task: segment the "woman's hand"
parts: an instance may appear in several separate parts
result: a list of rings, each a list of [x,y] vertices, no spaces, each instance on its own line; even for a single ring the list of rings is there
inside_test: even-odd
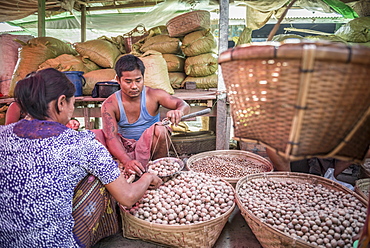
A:
[[[161,184],[162,186],[163,181],[156,175],[151,173],[146,173],[149,174],[152,176],[152,180],[150,186],[147,188],[152,189],[157,189]]]

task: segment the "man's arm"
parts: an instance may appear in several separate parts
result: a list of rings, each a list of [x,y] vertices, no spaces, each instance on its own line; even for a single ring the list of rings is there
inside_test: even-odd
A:
[[[181,121],[181,117],[186,114],[190,113],[190,106],[183,100],[179,98],[173,96],[164,91],[159,91],[157,95],[159,104],[168,109],[170,109],[171,110],[167,112],[166,116],[173,124],[177,124]]]
[[[131,159],[131,157],[127,154],[118,134],[118,123],[116,118],[115,109],[115,104],[111,96],[104,101],[101,108],[103,127],[103,131],[105,138],[107,148],[111,154],[115,157],[124,165],[125,169],[129,170],[133,173],[135,172],[140,176],[144,170],[144,168],[140,162]]]

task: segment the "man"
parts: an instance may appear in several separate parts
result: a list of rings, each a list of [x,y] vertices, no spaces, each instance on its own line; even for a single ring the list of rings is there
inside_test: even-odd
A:
[[[179,123],[182,116],[190,112],[190,107],[186,102],[169,94],[163,90],[159,89],[154,89],[144,85],[144,77],[145,67],[142,61],[134,55],[129,54],[123,56],[117,61],[115,66],[116,74],[116,79],[120,85],[121,89],[110,96],[104,101],[101,108],[103,127],[103,133],[95,132],[98,140],[105,144],[112,155],[117,158],[124,167],[126,171],[140,175],[145,172],[148,161],[167,156],[170,143],[169,131],[168,127],[159,122],[159,107],[162,106],[170,110],[166,115],[169,121],[175,124]]]

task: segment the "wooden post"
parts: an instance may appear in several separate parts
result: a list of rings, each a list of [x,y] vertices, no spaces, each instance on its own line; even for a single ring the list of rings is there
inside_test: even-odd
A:
[[[45,0],[38,0],[38,37],[44,37],[46,36],[45,27]]]
[[[228,107],[226,101],[226,89],[224,81],[222,76],[221,67],[218,67],[219,72],[218,77],[218,85],[217,108],[217,115],[216,138],[216,150],[225,150],[229,149],[230,131],[230,125],[226,124],[231,120],[228,117]],[[220,0],[220,5],[219,28],[219,55],[223,52],[228,49],[228,39],[229,17],[229,0]]]
[[[86,40],[86,5],[81,5],[81,42],[87,41]]]

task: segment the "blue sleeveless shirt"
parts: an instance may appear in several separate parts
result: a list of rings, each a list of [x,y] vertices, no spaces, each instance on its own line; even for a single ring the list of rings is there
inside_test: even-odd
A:
[[[159,112],[157,115],[153,116],[148,113],[146,106],[146,90],[144,85],[141,95],[141,105],[140,116],[136,122],[130,124],[127,119],[126,114],[122,102],[121,94],[121,90],[115,92],[120,112],[120,119],[118,122],[118,132],[125,138],[138,140],[141,136],[144,131],[148,128],[155,123],[159,121],[160,116]]]

